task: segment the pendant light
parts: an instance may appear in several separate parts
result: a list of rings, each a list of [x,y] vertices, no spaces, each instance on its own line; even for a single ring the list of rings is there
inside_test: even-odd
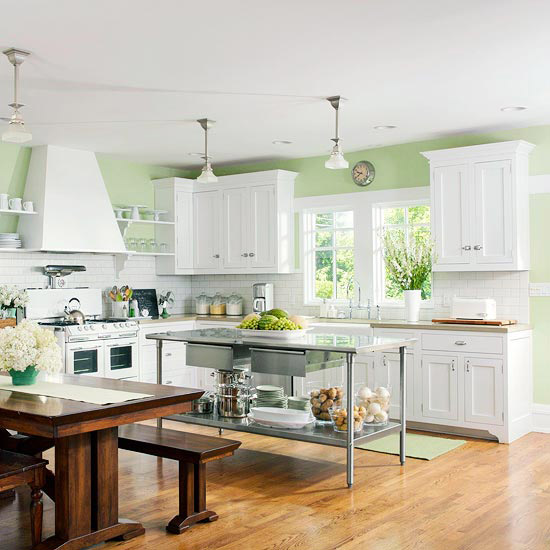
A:
[[[19,67],[30,53],[12,48],[3,52],[14,67],[14,102],[8,105],[13,108],[14,112],[8,121],[10,126],[2,135],[2,141],[13,143],[24,143],[32,140],[32,134],[26,129],[24,121],[19,110],[24,105],[18,102]]]
[[[196,181],[203,183],[216,183],[218,180],[212,169],[210,161],[210,157],[208,155],[208,129],[212,127],[215,121],[206,118],[202,119],[198,119],[197,121],[201,126],[204,130],[205,134],[205,141],[204,154],[203,158],[205,162],[200,175]]]
[[[331,139],[335,144],[329,158],[325,163],[325,168],[332,169],[348,169],[349,164],[344,157],[341,147],[339,143],[338,127],[339,103],[340,105],[341,96],[332,96],[325,99],[330,102],[330,103],[336,112],[336,126],[335,137]]]

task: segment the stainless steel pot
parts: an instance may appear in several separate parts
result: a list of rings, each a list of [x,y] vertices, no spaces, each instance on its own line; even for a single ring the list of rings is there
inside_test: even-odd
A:
[[[220,384],[216,386],[217,395],[220,395],[236,397],[244,395],[249,395],[253,389],[249,385],[235,384]]]
[[[242,418],[247,416],[250,411],[251,396],[248,394],[243,394],[238,396],[228,395],[223,395],[217,394],[217,401],[218,415],[224,417]]]
[[[215,396],[211,394],[206,394],[198,399],[192,401],[192,412],[200,414],[211,414],[214,412],[214,408]]]
[[[214,377],[214,381],[215,385],[220,386],[233,385],[244,384],[248,384],[248,382],[252,377],[247,371],[243,369],[239,369],[235,368],[233,371],[223,370],[217,370],[211,373],[211,376]]]

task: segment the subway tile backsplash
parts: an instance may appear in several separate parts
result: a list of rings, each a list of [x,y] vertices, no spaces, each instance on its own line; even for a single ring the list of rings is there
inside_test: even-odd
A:
[[[0,260],[0,284],[14,284],[24,287],[45,287],[48,279],[42,274],[41,267],[51,263],[86,265],[87,271],[83,273],[76,273],[67,277],[68,287],[84,286],[107,289],[114,285],[128,284],[137,288],[154,288],[158,291],[172,290],[176,298],[175,304],[169,309],[174,313],[194,313],[194,298],[203,292],[210,295],[220,292],[225,295],[235,293],[244,296],[244,312],[252,311],[252,285],[256,282],[274,282],[275,304],[294,313],[309,315],[318,315],[318,307],[304,306],[303,274],[299,273],[283,275],[205,275],[183,276],[159,276],[155,274],[155,258],[147,256],[135,256],[130,258],[116,278],[115,259],[113,255],[29,253],[2,253]],[[433,285],[433,308],[421,309],[421,319],[430,319],[436,316],[449,316],[449,306],[452,296],[490,298],[497,300],[497,317],[516,319],[521,322],[529,322],[529,272],[434,272]],[[404,318],[404,308],[382,308],[382,318],[391,319]],[[366,310],[355,310],[354,317],[367,317]],[[105,314],[110,315],[110,300],[105,299]]]

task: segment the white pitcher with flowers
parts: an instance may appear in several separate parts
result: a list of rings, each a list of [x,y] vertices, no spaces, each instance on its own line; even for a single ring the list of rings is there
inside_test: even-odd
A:
[[[407,238],[404,232],[400,231],[387,231],[383,236],[383,251],[385,263],[389,277],[396,283],[403,292],[405,304],[405,319],[410,322],[415,322],[419,320],[420,307],[424,285],[431,275],[433,263],[435,259],[433,241],[428,237],[413,237]]]
[[[17,326],[0,329],[0,370],[9,372],[12,378],[13,385],[30,385],[35,383],[37,375],[42,371],[51,373],[59,371],[62,367],[61,350],[52,331],[41,327],[35,322],[24,320]]]

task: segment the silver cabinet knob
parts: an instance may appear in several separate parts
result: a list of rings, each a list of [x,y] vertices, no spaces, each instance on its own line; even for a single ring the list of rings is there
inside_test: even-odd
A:
[[[470,362],[468,359],[466,362],[466,372],[469,373],[470,371]]]
[[[213,257],[217,259],[221,257],[220,256],[219,254],[214,254]]]
[[[250,252],[249,255],[250,257],[254,257],[255,255],[255,253],[254,252]]]
[[[245,253],[241,254],[241,255],[246,258],[247,257],[250,255],[248,253]]]
[[[455,341],[455,345],[457,345],[462,346],[467,345],[466,341],[460,340],[459,341]]]
[[[471,250],[471,246],[470,245],[466,245],[461,248],[464,250],[469,251]]]
[[[474,250],[481,250],[483,248],[482,245],[475,245],[474,248]]]

